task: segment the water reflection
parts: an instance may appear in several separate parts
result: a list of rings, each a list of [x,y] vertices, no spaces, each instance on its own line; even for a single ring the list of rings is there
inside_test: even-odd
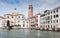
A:
[[[1,29],[0,30],[0,38],[60,38],[60,32],[47,31],[34,30],[24,29],[17,30],[11,29],[13,30],[9,30],[3,29],[5,30]]]
[[[40,36],[40,31],[38,30],[37,29],[36,34],[39,38]]]

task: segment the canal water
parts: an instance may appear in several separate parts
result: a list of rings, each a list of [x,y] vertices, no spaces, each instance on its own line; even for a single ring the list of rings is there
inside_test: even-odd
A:
[[[34,30],[25,29],[13,30],[14,29],[10,30],[3,29],[5,30],[1,29],[0,30],[0,38],[60,38],[60,32],[47,31]]]

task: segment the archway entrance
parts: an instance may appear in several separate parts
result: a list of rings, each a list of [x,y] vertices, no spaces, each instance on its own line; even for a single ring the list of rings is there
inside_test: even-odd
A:
[[[10,24],[10,21],[8,19],[7,21],[7,25],[9,28]]]

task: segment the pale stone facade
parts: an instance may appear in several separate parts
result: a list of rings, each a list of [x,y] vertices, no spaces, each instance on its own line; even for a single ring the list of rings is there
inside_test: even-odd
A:
[[[40,20],[40,25],[41,29],[50,30],[56,30],[60,29],[60,6],[51,10],[47,10],[43,12],[45,13],[41,15]]]
[[[4,27],[7,28],[7,26],[10,26],[14,28],[29,28],[29,23],[27,19],[26,20],[25,15],[21,14],[19,14],[15,11],[17,10],[15,8],[14,11],[12,13],[8,14],[4,14],[4,16],[2,17],[0,17],[0,24],[1,22],[0,27]]]
[[[5,24],[5,18],[1,16],[0,17],[0,28],[4,28],[3,27]]]
[[[15,8],[12,13],[8,14],[4,14],[3,18],[5,18],[3,22],[5,23],[4,26],[4,27],[11,26],[14,28],[18,27],[19,28],[33,28],[31,27],[36,28],[40,28],[40,14],[35,14],[37,15],[33,16],[33,6],[31,5],[29,5],[28,10],[28,19],[25,18],[25,15],[21,14],[19,14],[15,11],[18,9]],[[3,26],[3,25],[2,24],[2,26]]]
[[[7,26],[7,22],[9,19],[10,25],[11,26],[15,26],[16,24],[18,28],[19,25],[19,28],[28,28],[27,25],[28,27],[28,22],[27,24],[28,20],[26,20],[23,14],[11,13],[13,14],[5,14],[4,16],[6,23],[5,21],[5,26]]]
[[[33,6],[31,5],[29,5],[28,10],[28,16],[29,24],[29,28],[40,28],[40,13],[35,15],[32,14],[34,14],[33,11]]]
[[[30,25],[30,28],[40,29],[40,13],[39,13],[34,16],[30,18],[30,23],[29,21]]]

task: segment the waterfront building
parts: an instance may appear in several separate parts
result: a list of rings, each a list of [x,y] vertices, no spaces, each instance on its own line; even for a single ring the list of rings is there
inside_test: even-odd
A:
[[[60,30],[60,6],[51,10],[46,10],[45,9],[44,14],[43,13],[40,17],[40,28],[44,30]]]
[[[3,27],[5,24],[5,18],[1,16],[0,17],[0,28],[4,28]]]
[[[18,14],[16,11],[16,7],[13,12],[9,14],[4,14],[4,16],[2,18],[0,15],[0,27],[3,27],[8,28],[8,26],[14,28],[29,28],[29,23],[27,19],[26,20],[25,15],[21,14]]]
[[[40,29],[40,13],[39,13],[34,16],[30,18],[30,27],[33,28]]]
[[[3,22],[4,22],[4,26],[6,29],[8,25],[8,28],[10,26],[14,28],[35,28],[40,29],[40,15],[42,14],[39,13],[35,15],[33,15],[33,6],[31,5],[29,5],[28,10],[28,18],[26,20],[25,15],[21,14],[19,14],[17,13],[17,9],[15,8],[12,13],[8,14],[4,14],[3,18],[5,18]],[[2,23],[1,25],[3,26]],[[2,19],[1,18],[1,20],[2,20]]]
[[[40,15],[42,14],[39,13],[35,15],[35,23],[36,29],[40,29]]]
[[[35,15],[32,14],[34,14],[33,11],[33,6],[31,5],[29,5],[28,10],[28,16],[29,24],[29,28],[40,28],[40,13],[39,13]]]

